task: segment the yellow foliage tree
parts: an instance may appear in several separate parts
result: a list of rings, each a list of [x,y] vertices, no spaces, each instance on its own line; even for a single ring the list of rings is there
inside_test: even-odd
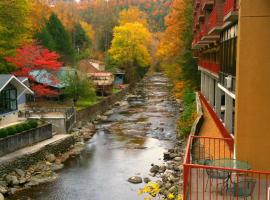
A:
[[[142,24],[146,27],[148,27],[147,16],[147,15],[136,7],[131,7],[126,10],[122,10],[119,15],[119,24],[122,25],[126,24],[127,23],[132,23],[137,22]]]
[[[146,27],[136,21],[135,23],[127,23],[123,25],[115,27],[113,32],[114,36],[111,47],[109,50],[110,55],[113,63],[119,67],[125,70],[127,79],[132,82],[138,79],[140,67],[141,68],[150,66],[151,62],[150,48],[151,44],[151,34]]]
[[[84,21],[80,21],[80,24],[82,28],[83,28],[89,39],[93,42],[95,38],[95,35],[92,25]]]
[[[11,67],[10,69],[4,59],[7,55],[8,56],[12,55],[19,46],[27,41],[31,40],[31,32],[32,26],[30,18],[31,8],[32,5],[30,1],[26,0],[12,0],[14,1],[6,0],[1,0],[0,3],[0,61],[0,73],[5,72],[9,72],[13,69]]]
[[[141,24],[137,22],[135,23],[127,23],[124,25],[118,26],[114,28],[114,38],[109,52],[115,62],[120,66],[122,66],[128,63],[137,64],[142,67],[146,67],[150,65],[151,61],[150,50],[151,38],[151,34],[146,27]]]

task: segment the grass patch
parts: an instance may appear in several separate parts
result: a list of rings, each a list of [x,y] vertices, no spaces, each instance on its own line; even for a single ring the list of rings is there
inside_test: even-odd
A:
[[[120,89],[114,88],[113,87],[112,93],[117,93],[121,91]]]
[[[92,99],[94,98],[90,98],[88,99],[86,98],[78,100],[76,104],[76,108],[77,110],[81,110],[91,106],[97,103],[103,99],[105,97],[95,97],[97,98]]]

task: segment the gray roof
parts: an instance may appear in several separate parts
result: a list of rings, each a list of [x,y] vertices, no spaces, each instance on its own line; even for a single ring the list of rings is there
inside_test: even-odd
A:
[[[0,74],[0,91],[12,77],[14,75],[8,74]]]
[[[28,78],[26,77],[16,77],[22,82],[24,82],[28,80]]]
[[[30,93],[34,93],[33,92],[28,86],[23,83],[24,80],[28,78],[24,77],[18,78],[11,74],[0,74],[0,92],[4,89],[7,84],[12,81],[16,81],[21,86],[28,90]]]

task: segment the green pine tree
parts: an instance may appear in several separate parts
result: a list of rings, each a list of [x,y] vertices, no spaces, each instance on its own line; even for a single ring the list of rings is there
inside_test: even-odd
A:
[[[71,38],[70,36],[57,16],[55,13],[52,13],[46,25],[46,27],[52,38],[55,44],[55,49],[62,57],[65,62],[73,63],[74,61],[74,49],[72,45]]]
[[[81,49],[86,48],[90,46],[91,46],[91,41],[86,34],[86,33],[83,28],[82,28],[80,24],[76,23],[78,24],[75,24],[74,29],[74,42],[75,46],[80,48]]]
[[[47,26],[45,26],[41,31],[36,33],[35,36],[35,37],[41,45],[47,48],[51,51],[56,51],[56,45],[54,40],[52,36],[47,29]]]

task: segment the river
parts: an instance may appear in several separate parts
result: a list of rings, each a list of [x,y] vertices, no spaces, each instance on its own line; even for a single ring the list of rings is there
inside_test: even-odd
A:
[[[163,164],[163,152],[172,147],[174,143],[176,134],[176,121],[178,117],[178,109],[176,104],[171,98],[168,89],[168,81],[162,74],[157,73],[145,78],[138,86],[133,95],[130,95],[117,106],[107,113],[107,117],[97,124],[97,133],[86,143],[86,147],[80,156],[68,159],[65,163],[65,167],[59,172],[59,178],[53,182],[37,186],[31,188],[17,193],[9,199],[28,200],[32,199],[35,200],[139,200],[144,198],[138,196],[137,192],[139,188],[143,187],[143,184],[132,184],[126,181],[129,177],[134,175],[151,178],[148,174],[152,163],[159,164]]]

